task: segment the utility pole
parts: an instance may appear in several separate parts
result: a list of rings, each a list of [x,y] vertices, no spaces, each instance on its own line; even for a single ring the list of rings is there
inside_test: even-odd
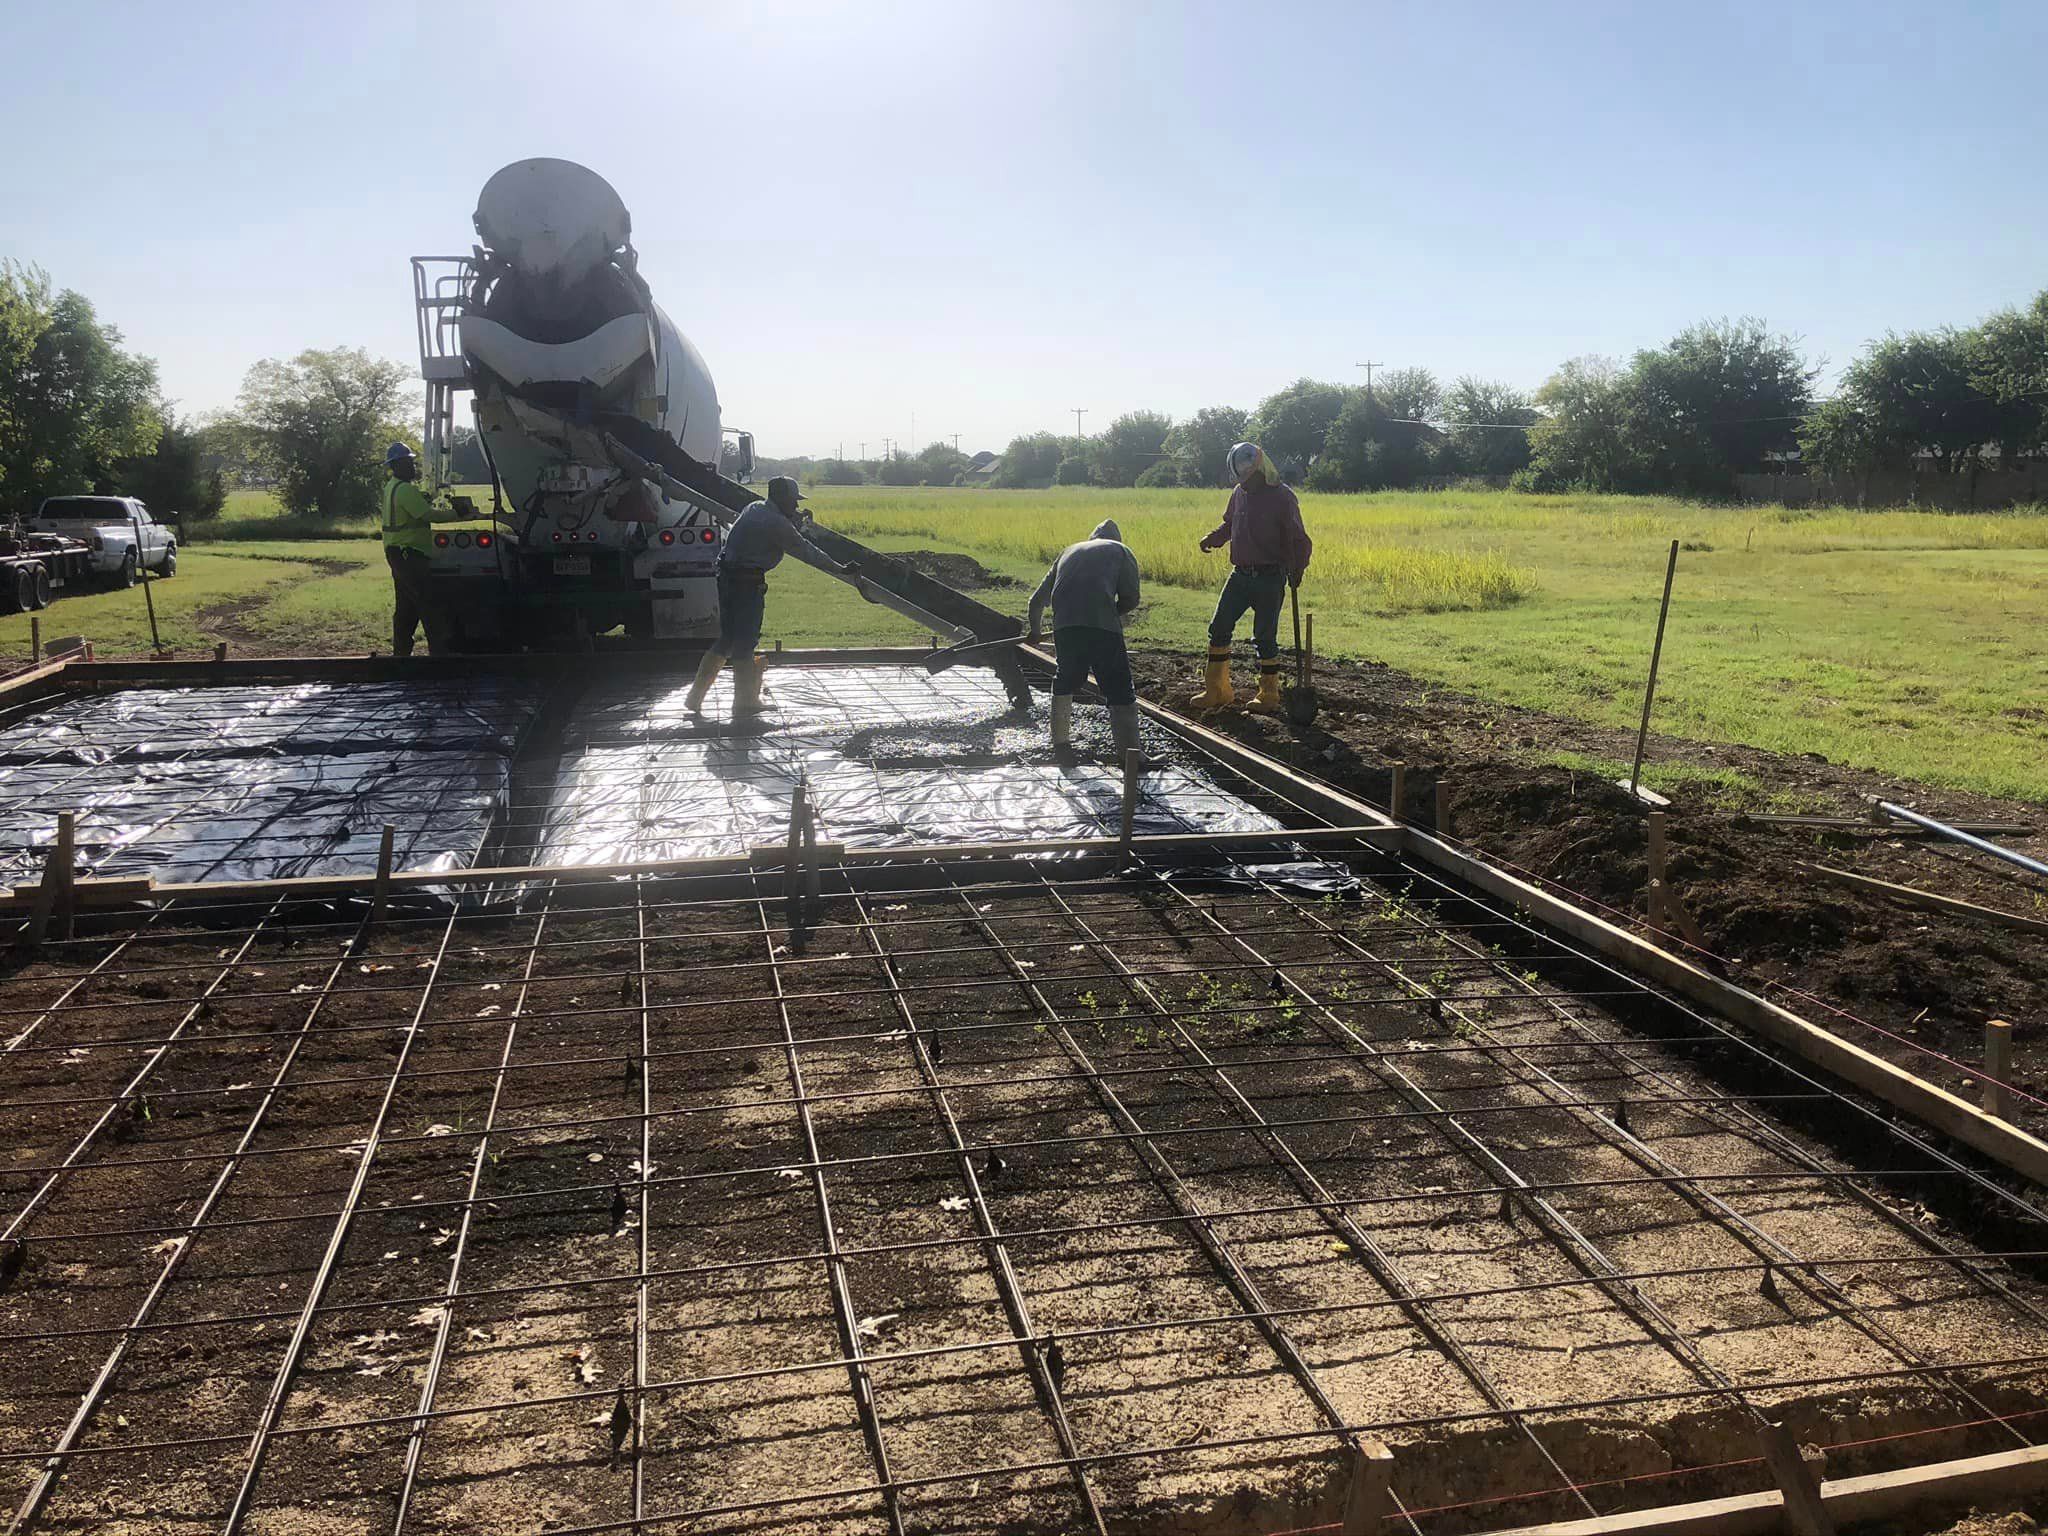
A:
[[[1374,369],[1384,367],[1385,363],[1377,361],[1368,361],[1354,365],[1363,368],[1366,372],[1366,394],[1369,401],[1372,396],[1372,374]]]
[[[959,453],[959,442],[962,434],[956,433],[950,434],[955,452]]]
[[[860,458],[861,462],[865,462],[867,456],[865,451],[866,445],[865,439],[859,443],[860,451]]]
[[[1083,434],[1081,418],[1089,408],[1072,408],[1072,412],[1076,418],[1076,435],[1079,439]]]

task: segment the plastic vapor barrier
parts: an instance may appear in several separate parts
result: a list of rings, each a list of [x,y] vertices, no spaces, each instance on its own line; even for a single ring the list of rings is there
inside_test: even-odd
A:
[[[395,864],[401,869],[446,869],[474,863],[509,790],[512,757],[540,705],[540,691],[532,684],[486,677],[466,682],[291,684],[167,689],[141,688],[68,697],[0,729],[0,870],[13,885],[38,878],[61,811],[75,812],[78,867],[89,877],[152,875],[160,882],[237,880],[373,871],[384,825],[395,828]]]
[[[1002,686],[985,670],[959,668],[933,675],[916,665],[774,666],[767,673],[772,712],[749,735],[730,732],[728,684],[721,680],[700,719],[687,712],[682,681],[629,679],[591,689],[570,714],[535,862],[570,865],[737,855],[788,839],[791,799],[800,776],[807,776],[821,840],[867,848],[1114,836],[1119,832],[1122,783],[1101,707],[1075,707],[1075,760],[1063,764],[1051,754],[1043,708],[1026,718],[1011,711]],[[1146,721],[1142,746],[1158,765],[1142,777],[1135,829],[1139,835],[1270,830],[1282,824],[1221,786],[1179,740]]]

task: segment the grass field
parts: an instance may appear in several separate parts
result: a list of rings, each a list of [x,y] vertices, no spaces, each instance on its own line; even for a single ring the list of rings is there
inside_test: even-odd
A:
[[[1461,691],[1613,725],[1634,723],[1669,540],[1683,543],[1655,719],[1662,730],[1832,759],[1949,787],[2048,800],[2048,514],[1961,516],[1710,507],[1653,498],[1539,497],[1457,492],[1302,498],[1318,553],[1301,597],[1315,613],[1319,650],[1380,660]],[[1194,548],[1218,517],[1221,495],[1180,491],[969,492],[820,487],[813,498],[821,520],[883,548],[965,551],[1029,588],[1052,555],[1107,515],[1117,519],[1148,574],[1147,604],[1132,626],[1134,641],[1195,656],[1225,559]],[[388,644],[388,581],[373,539],[297,539],[269,501],[238,492],[222,530],[237,535],[187,550],[178,577],[153,589],[166,643],[193,651],[225,632],[279,648],[361,652]],[[916,643],[922,634],[818,574],[786,565],[775,579],[767,634],[794,644]],[[140,591],[68,598],[43,616],[45,634],[83,632],[109,652],[148,648]],[[0,619],[0,651],[26,657],[27,620]],[[1021,614],[1027,589],[983,595]]]

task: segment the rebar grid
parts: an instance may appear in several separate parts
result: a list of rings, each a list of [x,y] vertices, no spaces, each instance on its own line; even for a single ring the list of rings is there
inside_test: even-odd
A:
[[[264,1460],[347,1433],[396,1500],[356,1498],[365,1529],[445,1528],[466,1498],[553,1465],[582,1500],[563,1528],[631,1531],[775,1512],[797,1530],[916,1512],[937,1530],[971,1504],[1015,1498],[1050,1530],[1129,1506],[1143,1480],[1229,1476],[1256,1490],[1280,1453],[1320,1466],[1349,1433],[1517,1435],[1622,1401],[1710,1405],[1730,1392],[1695,1375],[1646,1392],[1570,1393],[1516,1334],[1545,1296],[1601,1332],[1577,1369],[1611,1385],[1664,1343],[1616,1295],[1643,1291],[1693,1351],[1757,1337],[1898,1336],[1845,1371],[1740,1375],[1736,1395],[1782,1407],[1803,1380],[1867,1400],[1952,1386],[1987,1406],[1943,1408],[1941,1446],[1995,1444],[2037,1395],[2048,1339],[2031,1282],[1897,1210],[1886,1186],[1952,1188],[1982,1177],[1900,1132],[1882,1169],[1828,1167],[1754,1105],[1835,1103],[1826,1085],[1779,1066],[1772,1093],[1704,1091],[1682,1053],[1723,1030],[1615,974],[1582,991],[1523,976],[1562,953],[1533,932],[1507,954],[1466,954],[1428,981],[1436,951],[1517,933],[1511,915],[1439,926],[1430,901],[1307,902],[1290,889],[1200,891],[1175,880],[1062,882],[1052,861],[1035,881],[924,867],[866,889],[850,869],[804,951],[788,949],[761,896],[689,899],[689,882],[626,881],[608,903],[379,923],[367,963],[407,967],[408,985],[364,984],[357,953],[270,913],[227,944],[175,906],[149,931],[62,946],[13,982],[38,987],[52,1049],[12,1056],[0,1121],[28,1159],[0,1188],[31,1258],[0,1293],[0,1359],[49,1381],[0,1438],[0,1463],[46,1484],[15,1529],[67,1519],[158,1457],[203,1467],[242,1444],[242,1486],[210,1518],[230,1531],[254,1508],[288,1510],[318,1458],[264,1472]],[[817,1393],[834,1373],[876,1447],[918,1447],[944,1424],[917,1410],[943,1360],[967,1362],[945,1389],[1043,1416],[1045,1455],[963,1454],[942,1470],[899,1471],[871,1450],[865,1479],[799,1463],[745,1493],[706,1478],[698,1461],[728,1441],[695,1404],[706,1392]],[[593,1297],[633,1291],[627,1384],[481,1391],[513,1323],[604,1331]],[[737,1286],[773,1299],[807,1269],[849,1338],[836,1352],[790,1345],[718,1370],[655,1370],[650,1351],[693,1333],[743,1341],[763,1325],[715,1319]],[[104,1004],[180,949],[230,952],[211,995],[134,1002],[290,1013],[267,1031],[192,1020],[160,1046],[146,1095],[114,1061],[133,1012]],[[180,1341],[241,1336],[230,1359],[280,1349],[260,1334],[291,1321],[262,1403],[156,1435],[146,1410]],[[974,1255],[1000,1326],[944,1326],[961,1302],[929,1303],[864,1339],[872,1287],[954,1272],[949,1254]],[[1722,1234],[1714,1262],[1555,1265],[1556,1239],[1526,1217],[1542,1201],[1605,1230],[1580,1252]],[[1394,1360],[1343,1353],[1398,1333],[1452,1369],[1465,1348],[1502,1398],[1399,1390]],[[1562,1515],[1630,1506],[1631,1489],[1594,1490],[1576,1445],[1500,1485]],[[208,1306],[225,1261],[265,1252],[297,1306]],[[402,1382],[332,1364],[347,1327],[402,1335],[407,1312],[432,1307],[419,1350],[378,1343]],[[420,1253],[442,1279],[424,1286],[376,1258],[403,1227],[444,1222],[451,1238]],[[795,1187],[815,1192],[812,1243],[760,1227],[753,1212]],[[628,1269],[588,1257],[620,1193],[638,1206]],[[1437,1178],[1464,1134],[1507,1154],[1505,1177]],[[1159,1266],[1160,1316],[1119,1316],[1123,1266]],[[535,1435],[572,1442],[492,1470],[475,1466],[475,1446]],[[930,1235],[898,1217],[958,1198],[960,1230]],[[591,1176],[592,1147],[634,1149],[635,1177]],[[1422,1074],[1436,1108],[1423,1110],[1384,1084],[1386,1069]],[[55,1296],[79,1266],[96,1278],[88,1316]],[[1230,1392],[1269,1396],[1277,1419],[1230,1420]],[[611,1468],[604,1411],[624,1403],[630,1444]],[[1433,1278],[1383,1285],[1364,1247]],[[1883,1302],[1858,1292],[1851,1270],[1903,1277]],[[318,964],[305,993],[249,975]],[[1100,1191],[1062,1188],[1062,1157],[1081,1158]],[[1173,1385],[1103,1383],[1167,1360]],[[1445,1313],[1445,1348],[1412,1326],[1415,1308]],[[1727,1146],[1748,1161],[1699,1167],[1680,1153]],[[1169,1393],[1204,1406],[1202,1423],[1160,1416]],[[1363,957],[1339,941],[1353,917],[1374,924]],[[404,1028],[388,1074],[359,1063]],[[135,1179],[155,1185],[148,1203],[176,1219],[137,1219]],[[1786,1299],[1738,1305],[1774,1272]],[[1131,1416],[1120,1438],[1104,1432],[1111,1397]],[[464,1265],[483,1243],[492,1263],[474,1287]],[[1232,1341],[1277,1340],[1265,1366]],[[321,1198],[356,1144],[354,1178]]]

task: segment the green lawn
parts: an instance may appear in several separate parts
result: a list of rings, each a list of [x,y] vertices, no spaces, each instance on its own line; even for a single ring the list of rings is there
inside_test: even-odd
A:
[[[1683,542],[1655,723],[1672,733],[1805,753],[1933,784],[2048,800],[2048,515],[1957,516],[1706,507],[1655,498],[1529,497],[1486,492],[1302,498],[1318,555],[1303,592],[1322,652],[1375,658],[1462,691],[1613,725],[1635,723],[1668,541]],[[1196,654],[1224,560],[1194,550],[1220,510],[1221,494],[1177,492],[894,490],[820,487],[814,498],[821,521],[882,547],[965,551],[1026,588],[981,596],[1017,614],[1050,555],[1112,515],[1148,571],[1147,602],[1131,628],[1138,643]],[[372,539],[275,539],[211,542],[184,552],[179,576],[153,589],[166,642],[189,652],[210,646],[224,608],[235,627],[275,648],[359,653],[387,643],[388,581]],[[817,573],[786,564],[774,580],[766,636],[793,644],[921,643],[922,631]],[[107,652],[147,650],[140,590],[66,598],[43,616],[45,634],[85,633]],[[242,492],[230,527],[285,533],[272,504]],[[27,619],[0,619],[0,650],[27,658]]]
[[[1302,497],[1317,556],[1301,598],[1314,611],[1320,651],[1370,657],[1467,692],[1607,724],[1631,726],[1638,715],[1668,543],[1682,541],[1655,719],[1661,730],[1800,753],[1954,787],[2048,801],[2048,514],[1801,513],[1777,508],[1711,507],[1658,498],[1545,497],[1456,492]],[[1193,548],[1220,513],[1222,494],[1170,491],[972,492],[859,488],[817,492],[819,518],[856,536],[968,551],[1015,576],[1034,575],[1057,548],[1113,515],[1153,581],[1135,638],[1195,653],[1223,560]],[[1382,578],[1408,568],[1373,551],[1452,556],[1438,581]],[[1519,596],[1468,577],[1508,567]]]

